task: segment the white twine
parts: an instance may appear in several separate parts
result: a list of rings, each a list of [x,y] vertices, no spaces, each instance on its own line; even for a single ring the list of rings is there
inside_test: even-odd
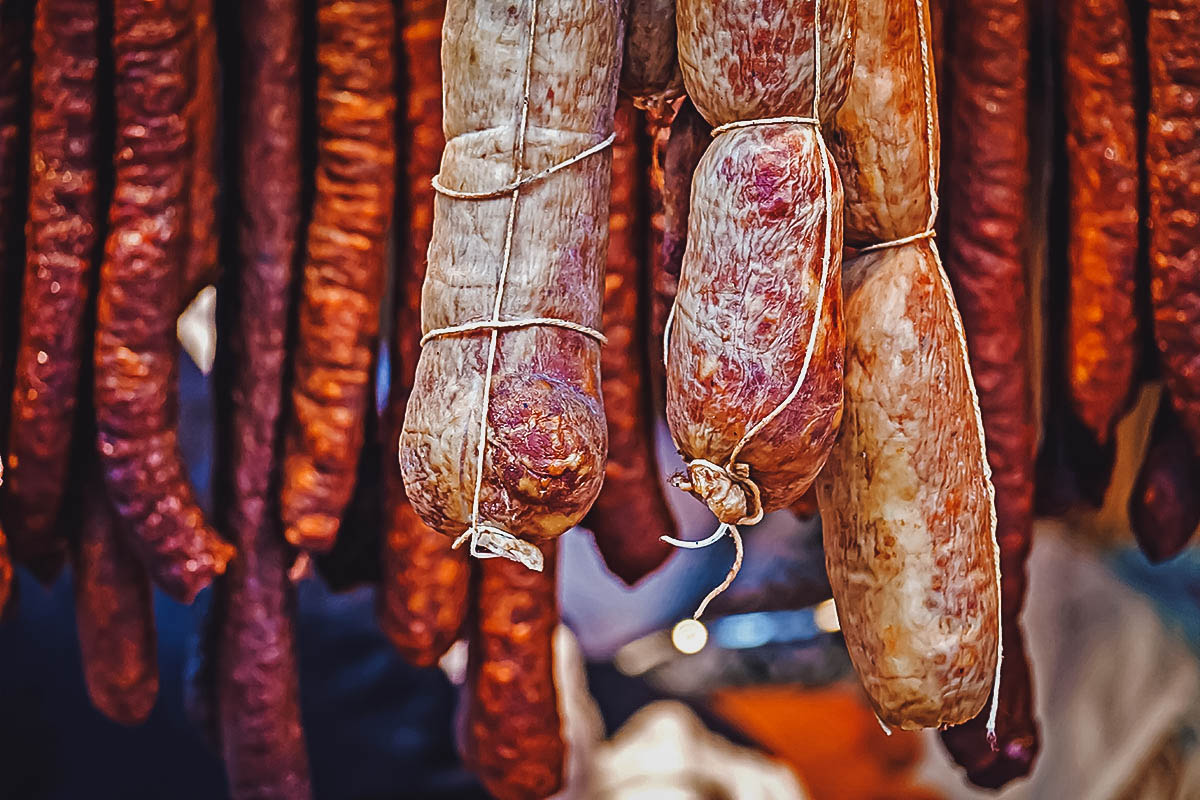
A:
[[[814,0],[814,30],[813,34],[814,80],[811,116],[778,116],[725,123],[711,131],[714,137],[733,130],[757,126],[780,124],[795,124],[812,126],[815,130],[817,144],[822,165],[822,188],[824,207],[824,237],[821,276],[818,291],[816,308],[801,370],[789,394],[769,413],[744,433],[731,452],[724,466],[702,459],[694,459],[686,463],[690,469],[697,466],[714,472],[747,491],[749,504],[746,515],[733,523],[721,522],[713,534],[699,542],[688,542],[664,535],[661,540],[676,547],[696,549],[714,544],[728,534],[734,539],[735,559],[724,580],[705,597],[693,614],[693,619],[699,620],[709,603],[729,587],[740,571],[744,554],[742,538],[738,526],[755,524],[762,519],[764,513],[760,489],[750,476],[750,465],[736,461],[745,446],[760,432],[786,410],[799,394],[807,378],[819,330],[833,254],[831,250],[832,218],[830,211],[832,178],[827,150],[821,131],[819,112],[821,93],[821,72],[820,1]],[[670,335],[678,302],[677,298],[669,313],[664,330],[664,368],[668,365]],[[678,479],[674,485],[686,491],[691,490],[691,484]]]
[[[930,200],[930,207],[925,231],[910,237],[863,249],[859,252],[896,246],[911,241],[930,238],[930,248],[937,266],[942,291],[955,310],[953,315],[960,352],[965,356],[968,352],[965,332],[953,298],[953,291],[943,267],[933,233],[939,209],[939,199],[937,189],[937,155],[934,150],[934,102],[933,77],[925,0],[915,0],[922,72],[925,109],[925,131],[927,154],[927,182]],[[997,747],[996,733],[1003,654],[1003,626],[1001,608],[1001,583],[1000,550],[996,532],[995,490],[991,480],[991,468],[987,459],[984,428],[973,374],[968,366],[967,380],[972,402],[988,499],[989,519],[996,583],[997,619],[997,658],[992,691],[992,698],[986,725],[987,740],[994,752]]]
[[[480,522],[480,505],[485,468],[490,400],[500,331],[533,326],[550,326],[575,331],[604,344],[607,340],[600,331],[573,321],[547,317],[512,320],[505,320],[500,317],[511,258],[517,208],[521,189],[606,149],[615,141],[615,132],[591,147],[563,161],[536,173],[522,176],[525,153],[529,111],[533,53],[539,0],[531,0],[520,118],[514,150],[514,181],[495,189],[476,192],[459,191],[445,187],[436,175],[430,183],[436,192],[450,198],[464,200],[482,200],[510,196],[500,272],[490,319],[473,321],[430,331],[421,338],[421,346],[433,339],[479,331],[490,332],[487,362],[482,395],[475,481],[469,527],[455,541],[452,547],[457,548],[469,541],[471,555],[480,559],[505,557],[538,572],[544,569],[543,554],[536,546],[498,527]]]

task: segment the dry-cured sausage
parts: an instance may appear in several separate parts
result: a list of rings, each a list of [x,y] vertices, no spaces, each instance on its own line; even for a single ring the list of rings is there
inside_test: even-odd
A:
[[[224,568],[235,551],[207,525],[187,478],[178,447],[178,403],[173,389],[178,350],[174,328],[182,286],[186,239],[187,169],[181,169],[189,154],[186,108],[192,59],[191,25],[187,9],[167,1],[117,0],[114,8],[115,108],[116,112],[115,189],[109,213],[109,230],[100,277],[95,348],[95,396],[98,445],[111,500],[154,580],[174,598],[188,602]]]
[[[647,109],[653,118],[660,119],[669,113],[672,102],[684,92],[677,58],[676,37],[675,0],[629,0],[627,26],[620,84],[623,91],[630,95],[638,107]]]
[[[684,100],[672,122],[664,158],[662,195],[663,211],[662,270],[678,281],[686,248],[692,184],[695,171],[711,140],[711,128],[689,100]]]
[[[544,543],[545,571],[537,572],[503,558],[478,561],[479,578],[476,593],[475,621],[471,635],[468,665],[469,700],[464,741],[465,759],[487,790],[499,800],[528,800],[550,796],[561,787],[564,777],[565,746],[554,678],[553,637],[558,618],[555,573],[556,544],[553,540]]]
[[[1149,446],[1129,500],[1129,517],[1132,529],[1140,547],[1151,561],[1161,562],[1174,557],[1181,552],[1200,524],[1200,494],[1195,490],[1200,484],[1200,459],[1193,450],[1167,398],[1162,398],[1152,430]]]
[[[216,278],[219,246],[217,205],[218,189],[217,175],[219,86],[220,82],[217,48],[217,33],[213,20],[213,0],[191,0],[195,43],[195,84],[188,110],[190,130],[191,154],[188,166],[189,173],[188,240],[181,307],[190,302],[197,292]]]
[[[834,439],[841,414],[843,336],[841,314],[842,191],[838,173],[817,126],[803,118],[830,118],[846,96],[853,60],[855,2],[806,2],[726,4],[684,0],[677,5],[680,61],[690,99],[718,134],[701,159],[693,178],[686,250],[667,345],[667,417],[676,445],[689,467],[674,483],[704,500],[723,525],[758,519],[762,512],[790,505],[809,488]],[[817,43],[821,68],[814,72]]]
[[[1200,453],[1200,340],[1196,333],[1200,325],[1200,225],[1196,214],[1200,204],[1200,161],[1195,156],[1200,147],[1200,47],[1200,2],[1196,0],[1150,0],[1146,39],[1150,82],[1149,116],[1146,137],[1150,230],[1151,295],[1154,312],[1154,328],[1165,380],[1181,424],[1190,436],[1194,448]]]
[[[999,606],[992,498],[978,414],[959,320],[951,292],[930,242],[921,240],[856,257],[847,263],[843,283],[846,301],[846,404],[839,438],[817,482],[828,572],[849,654],[876,712],[885,724],[906,729],[957,724],[972,718],[984,707],[998,670]]]
[[[156,632],[151,584],[146,571],[118,530],[119,521],[105,497],[99,470],[92,460],[84,494],[82,523],[78,545],[74,555],[75,601],[76,622],[85,681],[92,704],[110,719],[126,725],[143,723],[155,705],[159,686]]]
[[[301,88],[300,67],[302,8],[301,0],[263,0],[238,7],[239,55],[237,94],[237,262],[226,272],[218,299],[219,338],[216,376],[218,389],[217,428],[220,433],[214,474],[215,524],[238,548],[239,554],[217,586],[206,669],[208,725],[216,735],[224,759],[232,797],[300,800],[313,796],[300,716],[294,590],[288,572],[295,554],[284,539],[279,507],[283,409],[286,397],[287,345],[295,259],[301,230]]]
[[[27,195],[30,69],[34,2],[30,0],[7,0],[0,4],[0,398],[10,398],[20,325],[20,298],[23,270],[23,238]],[[0,401],[0,443],[7,443],[10,403]]]
[[[386,495],[385,535],[382,545],[382,583],[378,594],[380,626],[400,652],[414,665],[434,664],[461,634],[468,608],[469,572],[466,551],[453,549],[453,541],[425,525],[406,498],[398,456],[398,440],[420,353],[421,324],[420,301],[428,245],[432,233],[434,196],[431,180],[436,175],[444,143],[441,125],[441,74],[431,66],[440,63],[440,38],[446,0],[407,0],[401,5],[402,39],[406,73],[406,100],[400,138],[404,167],[400,223],[396,230],[403,244],[397,247],[396,298],[391,353],[391,387],[384,427]]]
[[[659,537],[676,535],[675,525],[661,484],[655,445],[656,416],[644,327],[650,323],[645,314],[649,277],[646,251],[641,247],[644,215],[640,204],[644,195],[640,181],[643,175],[638,126],[639,116],[631,102],[621,100],[616,115],[617,138],[614,144],[608,252],[602,329],[609,340],[601,355],[602,388],[609,436],[609,454],[602,491],[583,522],[593,533],[599,550],[608,568],[630,586],[661,565],[672,549]]]
[[[99,0],[45,0],[37,4],[35,22],[28,221],[21,326],[11,410],[13,422],[8,440],[7,519],[13,556],[45,577],[53,576],[65,553],[65,541],[54,532],[67,482],[80,372],[89,349],[85,321],[100,223],[97,190],[97,81],[100,5]]]
[[[422,308],[425,340],[401,438],[401,459],[408,498],[428,525],[450,536],[470,532],[473,543],[537,565],[536,546],[519,540],[555,537],[579,521],[597,496],[603,476],[607,437],[600,391],[600,345],[594,334],[600,323],[610,172],[609,138],[612,134],[620,55],[622,4],[616,0],[525,0],[495,9],[476,0],[449,1],[443,37],[445,151],[442,160]]]
[[[1067,379],[1075,412],[1101,445],[1107,442],[1117,419],[1126,410],[1132,396],[1140,347],[1137,307],[1139,175],[1133,44],[1129,6],[1124,0],[1068,0],[1060,4],[1068,166],[1070,188],[1069,257],[1070,280],[1066,348]]]
[[[962,314],[986,437],[988,459],[992,468],[1002,583],[1002,623],[1006,647],[1020,631],[1017,625],[1024,594],[1024,565],[1032,537],[1036,433],[1032,403],[1028,334],[1030,326],[1025,256],[1026,250],[1029,175],[1026,110],[1029,51],[1029,9],[1027,0],[969,0],[955,5],[952,27],[947,33],[946,73],[953,84],[953,97],[947,119],[952,147],[943,165],[943,200],[951,212],[941,229],[945,266]],[[1011,778],[1029,771],[1037,745],[1031,703],[1014,704],[1012,699],[1031,696],[1027,671],[1004,669],[995,703],[998,758],[991,771]],[[974,735],[991,751],[984,719],[944,736],[953,756],[971,752],[963,740]]]
[[[294,364],[295,381],[287,433],[282,506],[286,537],[293,544],[319,552],[331,548],[354,488],[356,469],[364,438],[364,416],[372,401],[369,390],[385,277],[385,248],[394,192],[394,8],[383,0],[319,0],[317,7],[317,80],[318,152],[316,194],[308,235]]]

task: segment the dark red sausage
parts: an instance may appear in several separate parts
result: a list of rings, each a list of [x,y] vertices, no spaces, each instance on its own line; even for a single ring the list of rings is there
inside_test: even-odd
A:
[[[657,419],[646,342],[649,278],[641,222],[645,219],[642,159],[639,116],[630,99],[621,96],[617,106],[613,152],[609,238],[602,326],[609,343],[601,350],[601,383],[610,441],[603,488],[582,524],[594,533],[599,550],[608,568],[630,586],[661,565],[672,549],[659,537],[676,535],[676,527],[662,487],[655,445]]]
[[[12,592],[13,570],[6,537],[3,528],[0,526],[0,618],[1,620]]]
[[[386,478],[386,530],[382,548],[382,581],[378,596],[378,616],[382,629],[407,660],[418,665],[433,665],[461,634],[467,612],[470,573],[465,550],[452,550],[453,541],[425,525],[406,499],[398,457],[398,439],[421,348],[420,299],[432,226],[434,192],[430,181],[438,170],[442,153],[440,49],[445,0],[403,0],[401,14],[406,96],[399,138],[404,165],[397,230],[402,244],[396,248],[394,327],[391,342],[391,378],[389,403],[385,418],[384,474]]]
[[[0,3],[0,398],[10,398],[20,325],[20,299],[24,259],[23,239],[27,197],[30,70],[34,3],[30,0],[6,0]],[[0,401],[0,443],[7,442],[10,403]]]
[[[1200,302],[1200,226],[1196,217],[1200,204],[1200,56],[1200,0],[1151,0],[1146,38],[1150,84],[1149,117],[1146,136],[1150,229],[1151,292],[1154,314],[1154,326],[1165,380],[1181,423],[1190,436],[1194,448],[1200,453]]]
[[[195,33],[195,85],[188,111],[191,139],[189,203],[189,234],[182,303],[188,304],[198,291],[215,280],[218,267],[217,161],[219,89],[221,78],[218,66],[217,33],[212,18],[214,0],[192,0],[192,14]]]
[[[209,708],[225,762],[232,797],[302,800],[313,795],[299,706],[294,589],[287,573],[295,555],[285,541],[278,503],[282,456],[282,412],[286,391],[288,329],[295,263],[301,229],[301,0],[263,0],[238,6],[237,171],[237,259],[222,281],[217,310],[223,335],[218,340],[217,396],[228,400],[218,406],[219,446],[214,481],[217,528],[238,546],[239,554],[218,586],[208,667],[215,704]]]
[[[1067,379],[1075,412],[1100,444],[1106,443],[1118,418],[1127,410],[1134,391],[1140,346],[1137,310],[1139,164],[1131,20],[1126,0],[1066,0],[1060,4],[1070,201],[1069,244],[1070,293],[1066,359]]]
[[[109,232],[100,277],[95,348],[95,396],[98,445],[111,500],[157,584],[175,598],[187,602],[224,570],[235,551],[207,525],[187,478],[178,447],[178,405],[173,385],[177,367],[176,317],[184,274],[189,145],[186,112],[193,53],[188,5],[180,0],[117,0],[114,9],[115,109],[116,115],[115,188],[109,215]]]
[[[286,537],[292,544],[316,551],[327,551],[334,543],[342,515],[352,495],[364,431],[364,416],[372,399],[368,391],[385,276],[385,245],[392,207],[394,175],[393,70],[394,9],[385,0],[317,0],[317,70],[318,157],[315,200],[308,235],[294,364],[295,382],[286,442],[282,506]]]
[[[118,520],[104,495],[100,472],[93,466],[85,492],[81,533],[74,560],[76,621],[86,685],[92,704],[110,719],[126,725],[141,724],[148,717],[156,702],[159,685],[157,646],[152,590],[147,572],[118,531]]]
[[[1026,127],[1029,17],[1026,0],[962,0],[945,19],[946,62],[944,68],[952,93],[946,120],[949,149],[944,155],[941,185],[942,207],[949,210],[940,231],[944,261],[962,317],[983,420],[988,454],[996,492],[997,538],[1000,547],[1003,643],[1004,648],[997,733],[999,751],[985,769],[977,754],[993,755],[985,733],[987,712],[968,723],[943,732],[943,742],[972,779],[994,786],[1028,773],[1037,750],[1036,729],[1032,714],[1028,671],[1021,668],[1018,619],[1025,592],[1025,563],[1032,535],[1036,433],[1032,403],[1027,335],[1029,319],[1025,240],[1028,230],[1029,165]]]
[[[1149,446],[1129,500],[1129,516],[1132,529],[1140,547],[1151,561],[1160,562],[1173,558],[1181,552],[1200,524],[1200,461],[1193,449],[1168,399],[1164,397],[1160,403],[1152,431]]]
[[[88,349],[85,321],[100,223],[97,187],[97,85],[99,4],[97,0],[44,0],[38,3],[35,20],[29,206],[20,338],[12,398],[12,427],[9,434],[8,527],[14,556],[45,578],[52,578],[65,555],[65,541],[54,532],[66,487],[80,374]]]
[[[479,579],[476,596],[475,623],[470,641],[469,674],[469,700],[463,757],[487,790],[499,800],[529,800],[548,797],[563,785],[565,753],[553,671],[553,633],[558,620],[555,574],[556,541],[548,540],[540,544],[545,557],[545,570],[539,573],[502,557],[478,562]]]

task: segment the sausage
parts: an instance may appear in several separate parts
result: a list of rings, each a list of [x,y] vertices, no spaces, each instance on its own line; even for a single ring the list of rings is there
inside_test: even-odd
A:
[[[1040,739],[1035,716],[1029,663],[1020,626],[1016,620],[1005,617],[1003,621],[1003,666],[997,711],[995,746],[990,742],[985,715],[979,715],[962,725],[941,731],[941,740],[956,762],[964,767],[969,781],[982,788],[999,789],[1009,782],[1028,774],[1032,769],[1040,748]]]
[[[662,193],[664,213],[664,229],[662,247],[663,271],[677,280],[680,274],[686,246],[692,184],[696,169],[711,140],[711,128],[689,100],[685,100],[671,123],[669,139],[666,147]]]
[[[648,110],[653,118],[662,118],[668,113],[673,101],[683,94],[682,80],[677,58],[676,37],[675,0],[629,0],[627,26],[620,83],[621,89],[632,97],[637,107]]]
[[[679,59],[688,96],[704,118],[714,125],[785,115],[811,115],[814,84],[814,0],[788,0],[782,3],[760,0],[744,3],[713,3],[702,0],[677,0],[677,14]],[[821,78],[819,117],[827,123],[844,101],[850,85],[854,59],[857,3],[853,0],[820,0]]]
[[[237,7],[238,55],[236,180],[237,258],[222,279],[218,300],[219,337],[216,373],[218,446],[214,474],[215,525],[238,547],[239,555],[217,586],[206,670],[209,727],[217,734],[233,798],[310,798],[312,790],[301,722],[296,649],[295,593],[287,571],[295,555],[284,539],[278,503],[281,474],[283,408],[287,389],[288,328],[302,213],[300,56],[303,7],[301,0],[266,0]]]
[[[1200,145],[1200,54],[1194,44],[1200,39],[1200,3],[1195,0],[1150,0],[1146,42],[1149,65],[1149,117],[1146,136],[1150,229],[1151,296],[1154,313],[1154,329],[1165,381],[1181,423],[1189,435],[1195,451],[1200,452],[1200,344],[1195,333],[1200,325],[1200,234],[1197,229],[1196,210],[1200,205],[1200,163],[1193,157]]]
[[[1025,258],[1029,178],[1027,131],[1026,127],[1029,15],[1027,0],[969,0],[956,6],[952,31],[948,33],[947,73],[955,86],[949,124],[953,148],[943,166],[944,202],[953,211],[941,228],[945,264],[962,316],[981,410],[994,486],[1002,588],[1002,620],[1007,644],[1018,632],[1017,623],[1024,596],[1024,565],[1032,539],[1036,433],[1030,381],[1028,293]],[[1028,702],[1023,708],[1006,705],[1011,698],[1030,696],[1027,671],[1005,669],[995,704],[998,762],[993,770],[1011,778],[1029,771],[1036,748],[1036,728]],[[984,719],[942,738],[956,757],[966,752],[964,737],[983,737],[974,749],[991,751]]]
[[[827,136],[841,175],[845,199],[845,243],[857,247],[889,242],[926,232],[932,218],[938,174],[936,158],[940,145],[935,102],[931,102],[926,115],[926,91],[932,101],[937,95],[924,66],[929,55],[926,39],[931,38],[925,5],[917,0],[896,3],[863,3],[859,10],[853,79],[845,102],[840,107]]]
[[[643,311],[649,280],[640,222],[645,217],[638,200],[644,196],[640,179],[643,174],[637,112],[631,102],[619,102],[616,119],[617,138],[613,146],[612,196],[609,220],[609,237],[602,327],[609,341],[601,354],[602,386],[610,447],[604,484],[584,523],[593,533],[605,565],[625,583],[632,585],[661,565],[672,549],[659,537],[676,535],[676,526],[662,488],[655,444],[657,417],[643,328],[649,322]]]
[[[396,247],[396,306],[391,353],[391,388],[385,422],[386,529],[382,552],[382,583],[377,596],[379,624],[395,646],[412,663],[423,666],[434,665],[461,633],[468,609],[470,574],[465,551],[453,549],[451,540],[425,525],[406,498],[399,461],[399,437],[421,350],[420,298],[425,274],[425,261],[433,224],[434,191],[430,182],[437,171],[444,142],[441,127],[441,73],[431,65],[440,63],[441,28],[445,9],[445,0],[407,0],[401,7],[407,95],[401,137],[404,165],[403,215],[396,229],[403,245]]]
[[[974,717],[985,705],[998,668],[999,610],[992,493],[965,345],[953,298],[930,241],[920,240],[859,256],[847,262],[844,277],[846,332],[845,408],[840,436],[817,482],[827,568],[849,654],[875,712],[886,725],[907,729],[958,724]]]
[[[499,550],[537,566],[536,546],[524,540],[553,538],[578,523],[599,493],[608,438],[600,393],[600,346],[592,334],[600,325],[611,157],[604,145],[613,128],[621,39],[621,3],[614,0],[541,0],[534,18],[529,0],[509,5],[516,13],[498,14],[476,0],[448,1],[443,42],[445,148],[422,302],[422,323],[426,336],[401,437],[401,462],[407,496],[426,523],[446,535],[469,534],[481,548]],[[570,165],[514,190],[509,182],[570,161]],[[543,320],[535,325],[487,330],[494,320]],[[527,119],[519,112],[526,78],[531,92]],[[480,69],[505,79],[479,84]],[[482,328],[449,333],[470,322]],[[480,448],[480,427],[489,431]],[[444,193],[469,193],[467,200]]]
[[[13,566],[4,529],[0,525],[0,619],[3,619],[9,598],[12,594],[13,582]]]
[[[1133,532],[1141,549],[1152,562],[1159,563],[1175,557],[1182,551],[1200,524],[1200,498],[1195,489],[1200,483],[1200,459],[1192,449],[1168,398],[1162,398],[1151,433],[1149,446],[1129,500],[1129,518]]]
[[[105,496],[97,465],[93,462],[84,494],[81,532],[74,556],[74,582],[76,623],[86,686],[92,704],[109,719],[125,725],[137,725],[145,721],[156,703],[159,686],[156,633],[152,591],[148,574],[119,531],[116,515]]]
[[[790,509],[793,514],[802,519],[806,519],[816,516],[819,512],[819,508],[816,497],[815,487],[810,487],[810,489],[797,501],[791,505]]]
[[[29,206],[20,339],[12,397],[12,424],[8,442],[8,527],[14,556],[48,580],[55,575],[65,555],[65,540],[54,531],[66,488],[80,372],[87,351],[85,321],[100,219],[97,186],[96,118],[99,4],[96,0],[45,0],[37,5],[35,22]]]
[[[812,125],[785,122],[729,129],[719,134],[702,156],[693,179],[687,241],[667,353],[667,420],[689,472],[673,482],[706,502],[722,524],[734,524],[795,502],[811,485],[835,437],[841,414],[843,333],[841,315],[842,191],[838,173],[819,133]],[[709,123],[721,126],[742,121],[791,115],[812,116],[814,5],[810,2],[722,4],[685,0],[678,5],[680,60],[691,100]],[[829,118],[844,98],[852,66],[855,3],[821,2],[821,117]],[[770,47],[753,45],[769,32]]]
[[[500,800],[528,800],[550,796],[563,786],[565,750],[553,668],[553,637],[558,618],[555,573],[556,541],[544,542],[545,569],[539,573],[505,559],[480,560],[474,625],[470,639],[468,666],[468,706],[464,740],[464,759],[488,792]]]
[[[20,266],[24,251],[30,124],[29,108],[31,48],[34,8],[33,0],[7,0],[0,4],[0,398],[10,398],[20,329],[20,299],[23,271]],[[0,442],[8,442],[10,403],[0,401]]]
[[[178,450],[178,404],[172,389],[177,366],[176,314],[182,290],[187,191],[185,164],[189,154],[186,103],[190,89],[187,77],[192,61],[191,25],[187,10],[164,0],[117,0],[114,10],[115,105],[116,119],[115,189],[109,213],[109,231],[100,276],[94,359],[97,439],[110,499],[156,583],[177,600],[188,602],[217,575],[222,573],[235,551],[208,526],[195,499]]]
[[[308,234],[294,366],[295,382],[287,430],[282,506],[286,537],[293,545],[320,552],[332,548],[342,515],[354,489],[356,467],[363,444],[363,418],[372,401],[368,391],[385,276],[385,247],[394,191],[394,121],[393,66],[394,11],[385,0],[319,0],[317,7],[317,78],[318,152],[316,194]]]
[[[1129,8],[1125,0],[1073,0],[1060,4],[1070,201],[1069,244],[1070,293],[1066,364],[1073,408],[1101,445],[1107,443],[1117,419],[1128,409],[1134,391],[1140,344],[1136,299],[1139,223],[1139,172],[1132,33]]]
[[[218,66],[217,33],[212,21],[213,0],[191,0],[195,42],[195,84],[188,111],[191,141],[191,156],[189,166],[189,229],[183,293],[181,307],[186,306],[200,290],[215,280],[218,268],[217,157],[220,72]]]

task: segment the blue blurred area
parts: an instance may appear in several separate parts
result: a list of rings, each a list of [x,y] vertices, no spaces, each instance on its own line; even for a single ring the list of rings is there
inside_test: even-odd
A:
[[[16,612],[0,628],[0,800],[217,800],[227,797],[221,761],[184,713],[184,679],[208,605],[208,591],[189,607],[155,595],[161,679],[159,700],[147,724],[129,729],[109,721],[89,706],[75,632],[71,578],[67,571],[47,590],[19,569]],[[399,658],[374,622],[374,591],[368,588],[335,596],[316,578],[300,585],[298,608],[302,704],[316,795],[321,800],[382,800],[386,798],[486,798],[458,760],[452,736],[456,691],[439,669],[413,669]],[[181,440],[196,488],[207,508],[211,464],[212,412],[207,381],[186,357],[181,366]]]

